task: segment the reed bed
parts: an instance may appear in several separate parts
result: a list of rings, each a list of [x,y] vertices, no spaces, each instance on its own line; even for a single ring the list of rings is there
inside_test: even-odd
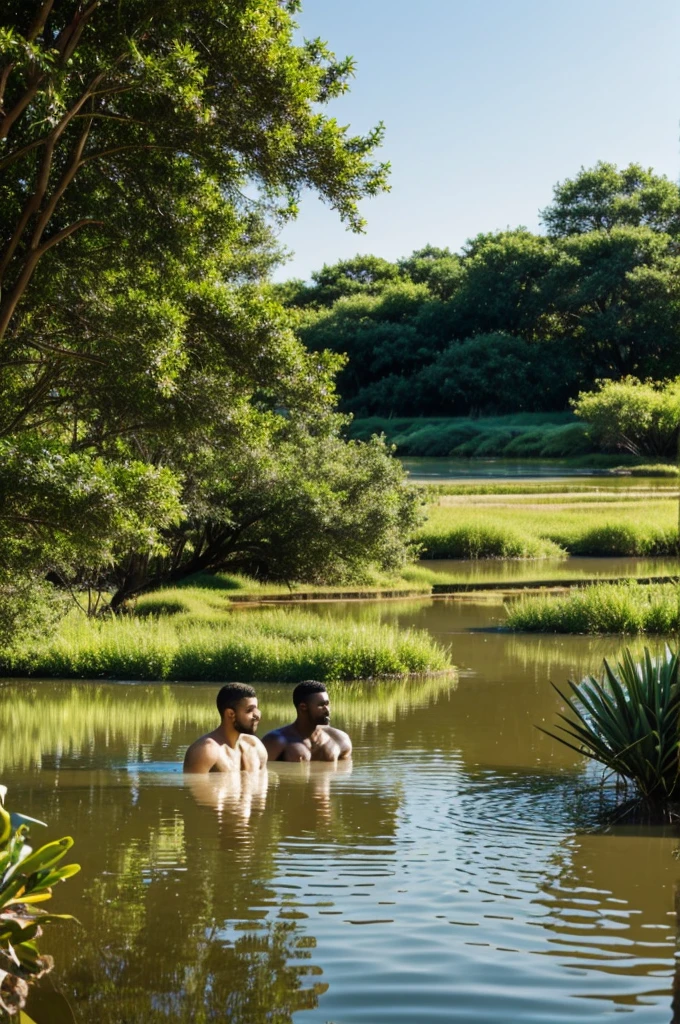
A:
[[[585,556],[659,556],[675,554],[677,550],[677,502],[671,498],[650,500],[646,498],[639,502],[597,506],[586,503],[532,505],[530,501],[508,507],[491,507],[473,502],[454,506],[430,505],[427,521],[419,531],[418,539],[422,545],[421,558],[466,558],[503,557],[540,558],[571,554]]]
[[[270,681],[293,682],[308,678],[323,680],[351,680],[451,670],[450,655],[423,631],[401,630],[383,624],[340,621],[292,609],[222,613],[202,621],[188,615],[90,621],[73,617],[66,619],[56,637],[46,642],[4,653],[0,659],[0,673],[7,675],[144,680],[239,681]]]
[[[527,596],[508,605],[507,627],[516,631],[550,633],[615,634],[642,634],[669,635],[677,633],[680,623],[680,588],[675,584],[641,584],[631,580],[618,584],[600,583],[580,589],[575,589],[564,595]]]

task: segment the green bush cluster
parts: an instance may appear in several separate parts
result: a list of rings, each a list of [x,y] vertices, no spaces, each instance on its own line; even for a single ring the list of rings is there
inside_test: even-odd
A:
[[[676,632],[680,623],[680,591],[675,584],[641,584],[633,581],[617,584],[602,583],[571,591],[561,596],[552,595],[528,596],[507,605],[508,612],[506,624],[512,630],[531,632],[601,634],[634,634],[638,633],[669,634]]]
[[[586,425],[575,421],[570,413],[526,413],[497,417],[473,418],[409,419],[373,417],[353,421],[350,430],[351,436],[363,440],[375,434],[384,433],[390,443],[394,444],[398,455],[417,457],[441,457],[565,458],[585,455],[597,450],[588,437]]]
[[[322,680],[348,680],[446,670],[451,667],[450,655],[424,632],[398,629],[384,624],[343,622],[292,609],[212,613],[207,608],[203,622],[192,616],[128,618],[97,621],[71,618],[64,623],[58,636],[45,644],[29,646],[0,658],[0,671],[10,675],[38,675],[66,678],[97,678],[149,680],[272,681],[292,682],[312,677]]]

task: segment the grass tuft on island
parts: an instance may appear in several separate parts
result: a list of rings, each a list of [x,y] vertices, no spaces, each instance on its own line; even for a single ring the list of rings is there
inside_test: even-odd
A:
[[[449,505],[445,496],[438,505],[429,506],[427,522],[420,528],[417,539],[422,545],[420,558],[468,558],[501,557],[531,558],[565,556],[569,554],[583,556],[660,556],[676,554],[677,549],[677,503],[674,498],[629,500],[597,504],[590,501],[561,503],[557,498],[554,503],[514,503],[490,505],[472,500],[463,504]]]
[[[612,584],[602,583],[571,591],[563,595],[527,596],[506,605],[508,611],[506,626],[511,630],[527,632],[587,634],[642,634],[669,635],[677,633],[680,626],[680,590],[677,584],[643,584],[630,580],[623,583]]]
[[[400,630],[385,624],[358,623],[338,620],[293,609],[262,610],[225,612],[206,605],[202,608],[195,592],[188,596],[190,606],[171,615],[132,616],[95,621],[72,615],[65,620],[54,638],[0,655],[0,674],[15,676],[192,681],[295,682],[308,678],[330,681],[357,680],[447,671],[452,669],[450,654],[422,631]]]

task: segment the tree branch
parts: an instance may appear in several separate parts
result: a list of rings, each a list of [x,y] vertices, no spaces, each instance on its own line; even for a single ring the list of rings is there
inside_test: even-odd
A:
[[[104,222],[91,218],[84,218],[58,232],[37,248],[31,252],[26,261],[19,277],[7,300],[0,309],[0,342],[3,339],[12,316],[34,272],[40,258],[52,247],[87,225],[100,225]]]
[[[41,7],[37,13],[27,33],[26,38],[29,42],[33,42],[41,32],[44,27],[53,5],[53,0],[44,0]]]

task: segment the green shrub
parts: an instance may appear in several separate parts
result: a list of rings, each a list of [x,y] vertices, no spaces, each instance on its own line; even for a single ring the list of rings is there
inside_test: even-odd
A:
[[[624,450],[636,455],[672,456],[676,454],[680,419],[680,377],[670,381],[642,381],[630,376],[617,381],[613,380],[598,381],[598,390],[583,392],[572,402],[576,415],[588,423],[593,437],[602,446],[610,450]]]

